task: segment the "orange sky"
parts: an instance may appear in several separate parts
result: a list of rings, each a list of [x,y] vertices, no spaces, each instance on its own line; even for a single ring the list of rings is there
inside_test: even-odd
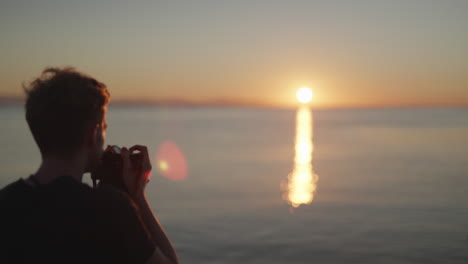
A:
[[[314,91],[314,107],[343,107],[419,105],[468,105],[468,51],[468,33],[467,1],[370,1],[222,1],[169,1],[118,3],[108,0],[87,2],[75,1],[55,3],[49,1],[36,1],[32,4],[24,4],[20,1],[0,4],[0,31],[2,38],[0,69],[0,96],[21,96],[21,82],[36,77],[45,66],[73,66],[107,84],[115,101],[169,101],[242,103],[281,106],[292,106],[296,104],[295,91],[305,85]]]

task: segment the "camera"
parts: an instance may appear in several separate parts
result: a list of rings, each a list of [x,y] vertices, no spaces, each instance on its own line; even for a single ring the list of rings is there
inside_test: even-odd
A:
[[[109,184],[127,193],[129,192],[125,184],[123,177],[123,159],[121,149],[120,147],[114,145],[112,146],[108,146],[103,153],[101,158],[100,163],[96,169],[91,175],[93,181],[93,185],[95,188],[97,184]],[[143,155],[140,153],[131,153],[130,156],[131,166],[133,170],[141,170],[142,166],[142,161]]]

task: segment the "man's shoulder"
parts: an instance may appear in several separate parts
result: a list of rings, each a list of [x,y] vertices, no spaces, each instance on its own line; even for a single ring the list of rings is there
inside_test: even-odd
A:
[[[76,181],[66,177],[61,178],[46,186],[36,186],[23,179],[19,179],[9,184],[0,190],[0,208],[10,208],[16,210],[21,208],[25,209],[30,208],[35,204],[38,199],[45,201],[40,206],[51,207],[65,207],[69,209],[78,208],[86,208],[90,209],[95,208],[99,214],[116,214],[120,215],[136,211],[136,206],[128,194],[112,186],[104,184],[100,185],[96,188],[92,188],[88,185]],[[61,197],[57,201],[56,197]]]
[[[19,179],[7,185],[1,189],[0,190],[0,203],[4,201],[4,200],[8,200],[13,197],[20,194],[25,191],[28,187],[26,182],[22,179]]]
[[[0,189],[0,193],[8,193],[15,190],[19,189],[23,189],[23,188],[27,187],[27,184],[23,178],[20,178],[8,184],[2,188]]]

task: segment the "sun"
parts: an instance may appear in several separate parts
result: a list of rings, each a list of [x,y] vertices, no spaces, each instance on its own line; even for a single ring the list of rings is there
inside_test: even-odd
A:
[[[302,103],[308,103],[312,100],[313,94],[311,90],[307,87],[302,87],[304,88],[300,88],[296,93],[297,100]]]

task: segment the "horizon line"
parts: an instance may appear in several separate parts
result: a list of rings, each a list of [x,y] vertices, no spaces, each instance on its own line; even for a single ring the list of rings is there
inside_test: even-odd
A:
[[[253,102],[254,101],[221,99],[207,100],[169,99],[151,100],[153,99],[118,99],[110,101],[109,106],[138,107],[138,106],[147,107],[223,107],[246,108],[258,108],[281,109],[295,109],[303,104],[298,103],[295,105]],[[344,109],[373,109],[404,108],[468,108],[468,103],[418,103],[390,104],[365,104],[331,105],[316,105],[312,104],[308,104],[311,109],[323,110]],[[17,105],[24,104],[25,96],[0,96],[0,106],[11,105]]]

